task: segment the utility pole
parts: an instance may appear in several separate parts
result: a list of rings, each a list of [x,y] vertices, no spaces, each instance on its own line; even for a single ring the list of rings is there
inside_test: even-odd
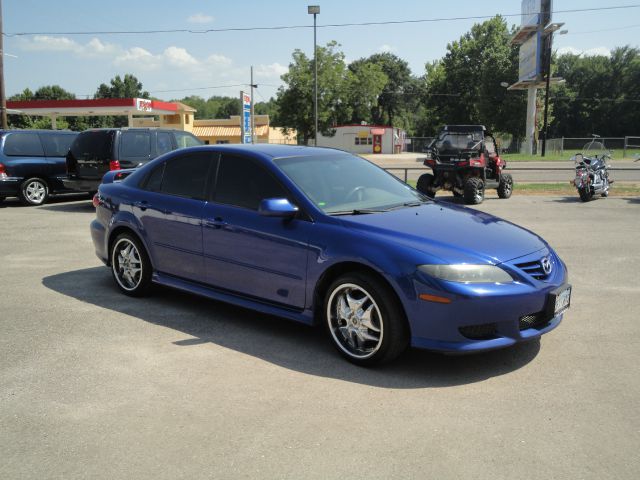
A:
[[[6,101],[5,91],[4,68],[4,58],[3,35],[2,7],[2,1],[0,0],[0,125],[3,130],[8,128],[7,114]]]
[[[251,126],[251,142],[252,144],[256,143],[255,121],[254,112],[254,87],[257,87],[257,85],[254,85],[253,70],[253,66],[251,66],[250,71],[250,93],[251,97],[250,104]]]

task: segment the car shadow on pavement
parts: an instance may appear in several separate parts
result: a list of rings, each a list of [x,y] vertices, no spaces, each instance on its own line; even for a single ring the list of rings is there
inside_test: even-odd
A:
[[[57,211],[78,211],[76,210],[63,210],[66,206],[74,205],[68,202],[76,202],[77,205],[88,205],[93,210],[92,204],[86,193],[67,193],[65,194],[58,194],[50,196],[44,205],[38,206],[31,206],[25,205],[16,197],[6,199],[0,203],[0,208],[38,208]],[[81,200],[85,200],[82,202],[78,202]]]
[[[163,287],[157,287],[151,296],[144,298],[131,298],[118,292],[107,267],[94,267],[45,277],[42,282],[46,288],[90,304],[180,332],[174,345],[183,348],[210,342],[260,359],[285,368],[309,374],[384,388],[405,389],[455,386],[478,382],[515,371],[532,361],[540,351],[540,342],[536,340],[507,349],[467,356],[448,356],[412,349],[391,364],[372,369],[357,367],[344,360],[334,349],[321,328],[311,328],[294,322]],[[183,339],[184,333],[193,338]]]
[[[48,204],[38,207],[36,207],[40,209],[54,212],[75,213],[88,213],[95,212],[95,208],[90,200],[76,201],[79,199],[75,198],[73,202],[66,203]]]

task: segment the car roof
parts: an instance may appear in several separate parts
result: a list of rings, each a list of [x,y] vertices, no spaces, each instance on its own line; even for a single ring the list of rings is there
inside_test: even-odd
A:
[[[236,153],[251,153],[273,158],[299,157],[308,156],[330,156],[338,154],[347,154],[347,152],[332,148],[303,146],[295,145],[265,144],[226,144],[224,145],[207,145],[194,148],[203,148],[222,152],[226,151]]]
[[[78,134],[79,132],[68,130],[58,130],[36,129],[13,129],[1,130],[0,128],[0,134],[15,133],[27,133],[50,134]]]

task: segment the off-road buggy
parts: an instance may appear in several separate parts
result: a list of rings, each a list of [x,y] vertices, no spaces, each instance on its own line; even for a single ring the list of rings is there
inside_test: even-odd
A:
[[[433,173],[426,173],[420,176],[417,183],[417,190],[433,198],[439,189],[452,191],[454,196],[463,197],[465,204],[477,204],[482,203],[486,188],[496,188],[499,198],[510,198],[513,188],[513,180],[511,175],[503,173],[507,163],[500,158],[494,137],[481,125],[449,125],[443,127],[436,138],[429,145],[425,151],[427,155],[424,164],[432,169]]]

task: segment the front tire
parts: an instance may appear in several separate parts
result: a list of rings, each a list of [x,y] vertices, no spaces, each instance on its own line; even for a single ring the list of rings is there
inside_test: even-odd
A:
[[[19,198],[24,205],[31,206],[38,206],[44,204],[48,198],[49,194],[49,190],[47,182],[40,178],[34,177],[24,180],[20,186],[19,193]]]
[[[485,192],[484,183],[481,178],[474,177],[470,177],[466,182],[464,186],[464,200],[466,204],[474,205],[482,203],[484,199]]]
[[[391,361],[404,352],[409,345],[409,331],[404,313],[397,298],[383,282],[369,274],[355,272],[340,277],[329,286],[323,305],[324,321],[333,345],[348,361],[361,366],[370,366]]]
[[[498,186],[497,191],[499,198],[504,199],[508,199],[512,195],[513,187],[513,177],[509,174],[501,174],[500,181]]]
[[[111,268],[114,279],[118,287],[124,294],[135,297],[143,296],[148,293],[151,285],[152,270],[150,261],[146,252],[140,241],[131,234],[125,233],[118,236],[112,244],[111,253]]]
[[[434,175],[427,173],[420,176],[417,182],[416,189],[430,198],[435,198],[435,191],[433,191],[432,186],[434,182]]]
[[[590,187],[585,187],[587,188],[582,188],[578,189],[578,191],[581,201],[586,202],[590,201],[592,199],[593,195],[592,191],[591,191]]]

